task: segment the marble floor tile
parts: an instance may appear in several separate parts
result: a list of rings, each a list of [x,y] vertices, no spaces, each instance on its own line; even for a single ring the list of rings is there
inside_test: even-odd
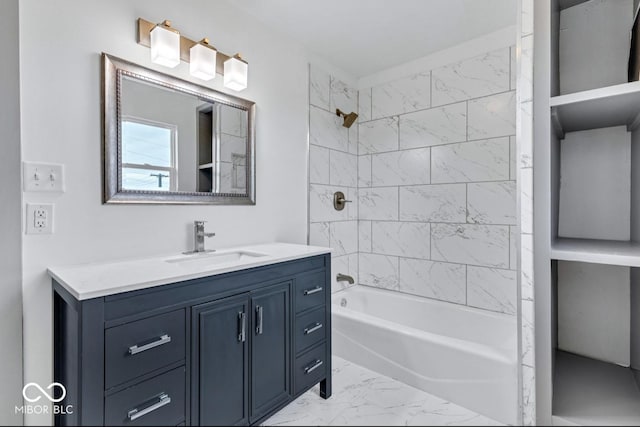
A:
[[[327,400],[320,398],[317,386],[303,395],[265,422],[264,426],[347,425],[365,426],[370,425],[479,425],[494,426],[502,424],[464,408],[342,359],[333,356],[333,396]]]

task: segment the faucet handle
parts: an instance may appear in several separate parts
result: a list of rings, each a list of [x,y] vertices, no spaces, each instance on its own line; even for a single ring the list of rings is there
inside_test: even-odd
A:
[[[217,234],[214,232],[212,233],[204,233],[204,237],[209,237],[207,238],[213,237]]]

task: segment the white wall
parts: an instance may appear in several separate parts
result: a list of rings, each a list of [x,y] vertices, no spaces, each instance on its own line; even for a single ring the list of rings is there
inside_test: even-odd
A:
[[[0,377],[2,383],[0,390],[0,425],[18,425],[22,423],[22,416],[14,414],[14,406],[22,404],[22,344],[21,265],[21,231],[20,122],[19,75],[18,0],[0,1],[0,26],[2,33],[0,40],[0,50],[4,58],[0,62],[0,131],[0,144],[2,148],[0,159],[0,226],[0,286],[2,293],[0,300],[0,311],[2,318],[0,325]]]
[[[307,60],[298,45],[271,32],[259,23],[222,1],[194,0],[183,2],[164,0],[61,0],[54,2],[22,0],[20,6],[22,117],[22,147],[24,160],[57,162],[66,164],[66,194],[51,196],[25,193],[25,201],[55,202],[55,234],[48,236],[23,236],[24,254],[23,263],[25,380],[48,384],[52,378],[52,335],[51,284],[45,270],[49,266],[185,251],[191,247],[191,228],[193,219],[208,220],[207,229],[218,233],[207,245],[218,247],[272,241],[306,243],[306,203],[283,203],[283,200],[306,200],[307,113],[308,109]],[[102,51],[188,80],[188,64],[183,63],[173,70],[153,66],[149,60],[149,49],[135,44],[136,20],[139,16],[157,22],[167,18],[188,37],[196,39],[208,36],[221,51],[231,54],[240,51],[249,63],[249,88],[239,95],[257,102],[257,206],[117,206],[101,204],[100,55]],[[27,417],[28,424],[49,423],[49,418]],[[218,76],[211,86],[221,88],[222,79]],[[12,368],[19,371],[17,362]]]

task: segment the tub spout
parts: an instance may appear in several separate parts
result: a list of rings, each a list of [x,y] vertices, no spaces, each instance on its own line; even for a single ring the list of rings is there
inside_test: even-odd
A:
[[[339,273],[338,273],[336,277],[336,279],[338,282],[342,281],[346,281],[350,284],[354,284],[354,280],[352,276],[347,275]]]

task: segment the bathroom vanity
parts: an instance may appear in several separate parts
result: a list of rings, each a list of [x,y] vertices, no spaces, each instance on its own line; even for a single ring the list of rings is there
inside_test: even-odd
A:
[[[67,393],[60,405],[73,405],[73,414],[56,415],[56,425],[251,425],[260,423],[319,382],[320,394],[325,399],[331,396],[331,358],[330,249],[288,244],[269,244],[203,254],[157,258],[49,269],[54,289],[54,380],[64,385]]]

